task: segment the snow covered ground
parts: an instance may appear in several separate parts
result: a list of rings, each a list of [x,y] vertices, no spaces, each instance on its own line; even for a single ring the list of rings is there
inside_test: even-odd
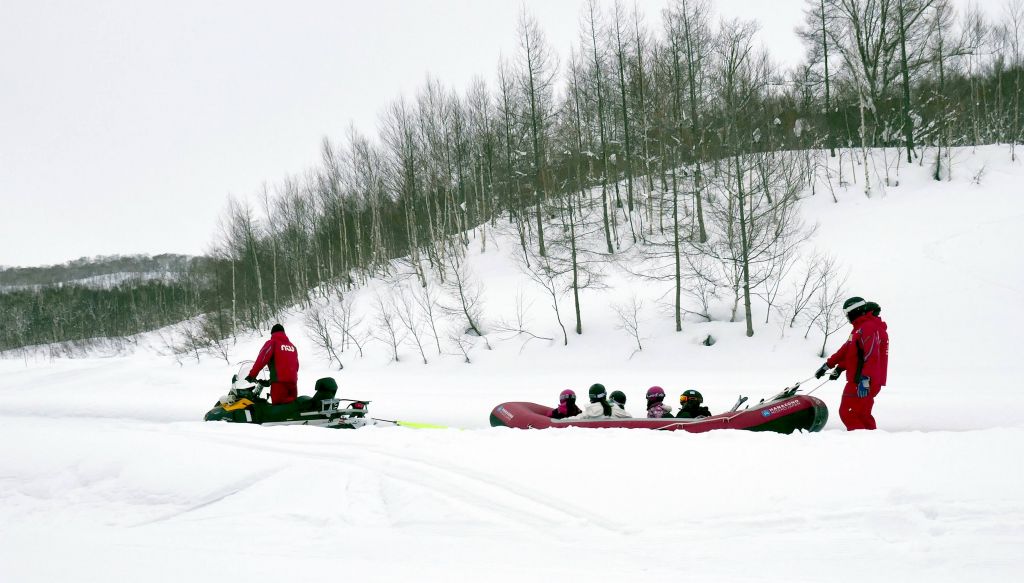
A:
[[[1018,379],[1024,272],[1019,250],[1024,242],[1024,165],[1010,163],[1008,147],[959,150],[952,183],[931,182],[927,167],[904,168],[900,186],[868,200],[856,184],[838,192],[838,205],[822,190],[804,203],[805,216],[821,225],[813,244],[850,267],[849,291],[879,301],[892,341],[889,383],[877,403],[878,432],[846,433],[834,413],[824,433],[787,436],[724,431],[698,435],[621,430],[519,431],[487,427],[490,408],[505,400],[553,403],[563,387],[584,392],[593,381],[626,391],[632,413],[641,415],[644,389],[658,383],[672,395],[697,387],[715,412],[729,407],[740,393],[759,399],[814,372],[821,336],[760,323],[753,338],[745,338],[743,323],[687,321],[681,334],[654,302],[666,290],[613,278],[613,288],[584,295],[584,336],[552,342],[493,336],[493,351],[475,347],[470,366],[454,355],[433,356],[426,366],[410,348],[396,364],[378,344],[362,359],[347,357],[345,371],[332,371],[303,333],[299,314],[284,322],[302,357],[301,386],[307,394],[315,377],[336,376],[344,396],[371,399],[374,416],[447,424],[450,430],[387,428],[335,431],[303,427],[250,427],[197,422],[226,387],[234,368],[212,358],[179,364],[145,344],[130,356],[52,361],[28,358],[0,360],[0,444],[0,581],[220,580],[276,581],[327,576],[372,581],[669,581],[943,581],[1024,579],[1024,403]],[[530,330],[557,339],[554,315],[508,259],[514,243],[492,238],[485,254],[474,244],[473,270],[486,284],[488,313],[511,312],[517,290],[537,299],[530,311]],[[632,286],[649,300],[643,314],[644,351],[634,354],[629,336],[617,328],[611,307]],[[242,339],[232,352],[232,362],[253,358],[262,338]],[[834,411],[840,397],[838,381],[816,391]],[[832,351],[846,335],[843,331],[828,343]],[[700,343],[710,333],[718,340],[708,348]]]

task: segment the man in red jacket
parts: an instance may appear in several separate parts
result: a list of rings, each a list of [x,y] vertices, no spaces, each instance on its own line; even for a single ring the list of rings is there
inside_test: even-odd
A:
[[[265,366],[269,366],[271,384],[270,388],[272,403],[276,405],[289,403],[297,399],[297,375],[299,367],[297,351],[286,335],[283,326],[276,323],[271,329],[271,338],[264,344],[252,368],[246,378],[247,381],[255,382],[255,378]]]
[[[879,318],[880,308],[878,304],[859,297],[853,297],[844,302],[843,307],[854,329],[848,339],[815,373],[815,378],[821,378],[830,368],[838,367],[832,378],[838,378],[838,373],[845,370],[847,380],[841,401],[839,415],[848,430],[865,429],[876,430],[876,422],[872,415],[874,400],[886,382],[889,342],[886,323]]]

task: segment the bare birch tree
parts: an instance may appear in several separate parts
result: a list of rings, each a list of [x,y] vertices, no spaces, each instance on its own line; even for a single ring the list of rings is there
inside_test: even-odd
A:
[[[534,202],[536,203],[536,224],[539,252],[542,257],[546,254],[543,226],[543,207],[547,198],[545,183],[547,136],[551,115],[552,95],[557,67],[556,57],[551,51],[536,19],[524,10],[520,16],[519,28],[520,44],[520,81],[528,104],[529,128],[533,157]]]

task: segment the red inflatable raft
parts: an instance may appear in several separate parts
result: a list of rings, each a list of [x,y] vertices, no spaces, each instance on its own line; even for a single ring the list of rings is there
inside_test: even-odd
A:
[[[552,408],[530,402],[510,402],[501,404],[494,408],[490,416],[491,425],[523,429],[539,429],[571,427],[652,429],[670,431],[679,430],[696,433],[720,429],[737,429],[753,431],[770,431],[788,434],[798,430],[812,432],[821,431],[828,418],[827,406],[820,399],[807,395],[796,395],[787,391],[772,399],[744,409],[738,409],[714,416],[691,419],[671,418],[652,419],[648,418],[605,418],[581,420],[575,419],[556,420],[548,416]]]

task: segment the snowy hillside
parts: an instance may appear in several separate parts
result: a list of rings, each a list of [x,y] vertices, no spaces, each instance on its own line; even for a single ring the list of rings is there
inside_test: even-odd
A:
[[[283,322],[301,354],[300,391],[308,394],[316,377],[336,376],[343,396],[370,399],[373,416],[437,423],[463,430],[364,429],[343,433],[304,427],[249,427],[197,422],[226,388],[234,367],[212,357],[176,363],[150,334],[134,356],[55,361],[27,358],[0,360],[3,375],[0,483],[0,579],[15,581],[97,581],[145,579],[150,581],[275,580],[330,576],[372,581],[571,581],[908,581],[1015,580],[1024,576],[1024,467],[1024,408],[1016,368],[1024,275],[1018,251],[1024,243],[1024,165],[1010,162],[1008,147],[957,150],[952,182],[933,182],[928,166],[902,168],[899,187],[876,188],[869,200],[858,183],[806,197],[801,212],[819,231],[808,246],[828,253],[849,270],[847,290],[880,303],[892,337],[889,381],[874,409],[881,431],[846,433],[834,412],[842,385],[830,382],[816,391],[833,413],[825,432],[789,436],[721,431],[698,435],[619,430],[520,431],[488,428],[490,408],[509,399],[553,404],[564,387],[582,394],[593,381],[626,392],[631,413],[642,416],[645,388],[660,384],[672,397],[696,387],[714,412],[729,408],[740,393],[756,400],[810,375],[820,363],[821,332],[787,327],[756,304],[753,338],[718,305],[712,323],[690,316],[679,333],[662,307],[669,285],[644,282],[610,268],[606,289],[584,290],[584,332],[564,345],[548,299],[516,267],[517,241],[489,230],[486,251],[471,243],[470,271],[482,282],[489,326],[514,319],[517,294],[525,298],[527,330],[547,340],[493,331],[470,350],[471,365],[452,349],[428,348],[426,366],[411,343],[394,363],[386,345],[371,342],[363,359],[346,350],[340,373],[314,348],[298,312]],[[644,350],[620,327],[613,308],[635,296],[644,302],[639,321]],[[353,295],[356,308],[370,322],[375,297],[400,299],[390,285],[379,281]],[[253,358],[263,339],[249,336],[230,349],[231,363]],[[848,326],[828,341],[829,352],[844,340]]]

